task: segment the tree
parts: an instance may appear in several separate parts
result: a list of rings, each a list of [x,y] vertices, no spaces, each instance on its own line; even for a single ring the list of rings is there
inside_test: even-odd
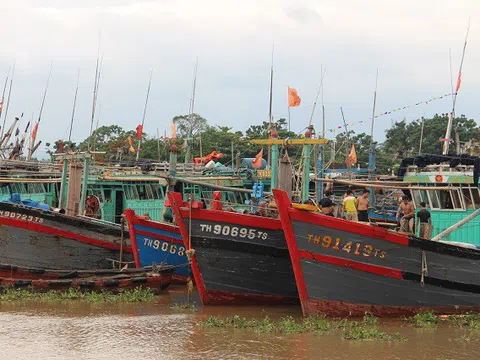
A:
[[[51,145],[50,143],[46,143],[46,147],[48,148],[47,152],[51,157],[53,161],[54,159],[53,155],[54,153],[65,152],[69,152],[70,150],[74,151],[78,148],[77,147],[76,143],[66,140],[58,140],[54,142],[53,149],[49,148]],[[63,149],[60,148],[63,147]]]
[[[102,126],[96,130],[79,145],[79,148],[84,151],[88,150],[104,152],[107,154],[101,156],[97,156],[98,161],[105,160],[122,159],[126,157],[132,157],[132,153],[129,152],[130,145],[128,141],[128,136],[131,136],[133,141],[136,142],[136,133],[134,130],[126,131],[121,127],[117,125],[112,125],[108,126]],[[132,147],[136,148],[135,142]],[[148,135],[144,133],[143,136],[145,137]]]
[[[199,133],[205,131],[208,125],[207,120],[195,113],[190,115],[185,115],[175,116],[172,120],[176,126],[176,136],[179,138],[190,138],[195,136]]]
[[[390,153],[394,160],[400,160],[405,157],[418,155],[420,144],[422,120],[418,119],[409,124],[404,120],[396,124],[386,132],[386,140],[384,144],[384,148],[386,152]],[[424,126],[422,142],[422,154],[440,154],[442,151],[442,139],[444,139],[448,121],[448,114],[437,115],[436,113],[432,119],[424,119]],[[455,138],[458,137],[460,146],[468,142],[480,140],[480,134],[476,122],[472,119],[467,119],[464,114],[453,119],[453,123],[451,137],[453,140],[450,144],[449,153],[456,153],[456,145]]]

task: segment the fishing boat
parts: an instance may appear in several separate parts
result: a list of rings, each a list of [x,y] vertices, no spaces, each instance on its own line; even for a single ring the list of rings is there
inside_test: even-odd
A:
[[[140,287],[155,290],[161,290],[165,289],[170,285],[174,268],[172,267],[164,267],[114,270],[116,269],[85,270],[69,269],[71,270],[38,268],[14,266],[7,264],[0,264],[0,288],[6,287],[25,288],[42,291],[53,290],[67,290],[71,288],[93,291],[107,289],[111,291],[117,291],[123,289],[130,289]]]
[[[293,208],[286,193],[281,190],[273,190],[277,204],[292,263],[299,295],[304,316],[325,313],[334,316],[360,316],[367,312],[380,316],[391,316],[408,315],[418,311],[430,310],[440,313],[456,313],[464,311],[480,311],[480,278],[477,273],[480,262],[480,248],[467,244],[454,244],[426,240],[411,234],[400,233],[367,224],[348,221]]]
[[[120,225],[104,222],[81,216],[72,216],[40,208],[22,205],[11,202],[0,202],[0,263],[4,263],[19,266],[64,269],[101,269],[110,268],[120,260],[123,265],[133,262],[132,249],[128,241],[128,232],[122,229]]]
[[[285,240],[279,219],[224,211],[217,206],[217,210],[205,209],[200,202],[184,202],[180,193],[169,193],[169,198],[186,249],[194,252],[191,261],[191,269],[203,305],[288,304],[298,303],[298,294]]]
[[[136,266],[140,268],[146,266],[165,264],[171,265],[176,267],[173,276],[174,280],[185,283],[189,275],[188,261],[185,252],[185,247],[178,227],[170,223],[154,221],[135,214],[135,210],[127,209],[125,213],[129,230],[130,239],[132,244],[134,258]]]

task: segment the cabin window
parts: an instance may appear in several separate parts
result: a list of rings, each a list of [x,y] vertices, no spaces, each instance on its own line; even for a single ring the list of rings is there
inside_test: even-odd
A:
[[[155,197],[153,193],[152,189],[150,185],[145,185],[145,191],[146,199],[152,200],[156,198]]]
[[[109,189],[105,189],[104,192],[105,201],[107,202],[111,202],[111,190]]]
[[[430,206],[433,209],[440,209],[440,203],[435,190],[428,190],[427,192],[429,200]]]
[[[421,192],[418,190],[414,190],[412,191],[413,195],[413,199],[415,207],[419,207],[421,202],[423,201],[421,196]]]
[[[473,203],[476,205],[476,208],[480,208],[480,196],[479,189],[477,188],[471,188],[470,191],[471,189]]]
[[[463,200],[464,198],[465,205],[467,210],[475,209],[476,208],[475,203],[473,199],[472,191],[476,191],[476,189],[466,188],[462,188]]]
[[[153,194],[155,199],[161,199],[163,198],[163,194],[162,190],[158,184],[152,184],[151,186]]]
[[[94,189],[92,193],[94,193],[92,194],[98,198],[100,202],[101,202],[105,201],[103,200],[103,196],[102,191],[98,189]]]
[[[449,191],[453,202],[453,208],[459,210],[463,209],[461,198],[461,194],[459,189],[455,190]]]

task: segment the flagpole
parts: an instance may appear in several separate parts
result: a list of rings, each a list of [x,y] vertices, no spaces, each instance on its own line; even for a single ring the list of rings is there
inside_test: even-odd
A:
[[[140,137],[138,140],[138,147],[136,157],[136,161],[140,160],[139,159],[141,148],[142,139],[143,133],[143,128],[145,120],[149,96],[151,86],[153,71],[153,67],[151,70],[149,81],[144,109],[142,119],[141,130]]]
[[[288,106],[288,129],[289,133],[291,131],[290,122],[290,106]]]

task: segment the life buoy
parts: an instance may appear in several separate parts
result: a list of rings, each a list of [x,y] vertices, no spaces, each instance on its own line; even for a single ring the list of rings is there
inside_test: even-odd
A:
[[[441,175],[436,175],[435,180],[437,183],[442,183],[443,181],[443,176]]]

